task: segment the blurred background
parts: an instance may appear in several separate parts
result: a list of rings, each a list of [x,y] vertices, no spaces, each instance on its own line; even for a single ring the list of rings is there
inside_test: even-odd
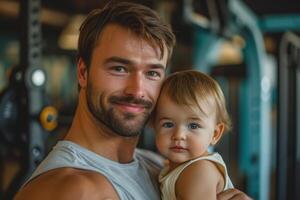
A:
[[[255,199],[262,200],[274,199],[279,200],[293,200],[300,199],[300,45],[300,0],[135,0],[134,2],[146,5],[157,11],[164,20],[171,24],[177,38],[177,43],[170,65],[170,73],[187,69],[195,69],[211,75],[220,83],[227,99],[227,104],[233,123],[233,130],[225,135],[221,141],[215,148],[222,154],[235,186]],[[109,0],[0,0],[0,199],[10,200],[21,185],[58,140],[63,138],[70,124],[77,103],[76,52],[79,26],[90,10],[103,7]],[[145,130],[138,146],[156,151],[151,130]]]

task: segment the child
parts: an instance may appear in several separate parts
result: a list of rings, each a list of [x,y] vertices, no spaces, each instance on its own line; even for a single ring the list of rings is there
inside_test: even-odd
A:
[[[158,178],[161,185],[161,190],[162,200],[196,199],[195,200],[203,199],[207,200],[212,199],[216,199],[218,193],[233,186],[228,176],[225,164],[221,157],[218,153],[209,153],[207,148],[211,145],[215,145],[220,139],[224,131],[227,131],[230,127],[230,120],[226,109],[224,96],[217,82],[207,75],[200,72],[190,70],[176,73],[167,78],[163,85],[161,92],[153,118],[154,127],[156,134],[156,145],[161,154],[167,158],[168,162]]]

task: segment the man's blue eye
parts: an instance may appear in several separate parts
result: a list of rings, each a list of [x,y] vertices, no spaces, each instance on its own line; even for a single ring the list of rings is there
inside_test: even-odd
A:
[[[126,71],[124,67],[120,66],[116,66],[115,68],[114,66],[114,70],[120,72],[125,72]]]
[[[201,127],[196,123],[190,123],[188,126],[188,128],[193,129],[197,129]]]
[[[158,72],[156,71],[148,71],[147,74],[146,74],[149,79],[154,80],[161,80],[162,75]]]
[[[160,77],[160,74],[158,72],[154,71],[150,71],[149,70],[148,75],[155,77]]]
[[[169,122],[166,122],[162,124],[162,127],[166,128],[170,128],[174,126],[173,123]]]

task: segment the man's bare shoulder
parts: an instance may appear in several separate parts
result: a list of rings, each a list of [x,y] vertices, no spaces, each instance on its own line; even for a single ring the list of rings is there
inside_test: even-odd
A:
[[[42,199],[46,200],[55,199],[59,200],[62,199],[66,200],[71,199],[91,199],[89,200],[98,199],[119,199],[117,194],[114,188],[110,182],[106,178],[106,177],[98,173],[90,171],[71,168],[60,168],[48,172],[39,176],[31,181],[16,194],[15,200],[25,200],[29,199],[31,200]]]

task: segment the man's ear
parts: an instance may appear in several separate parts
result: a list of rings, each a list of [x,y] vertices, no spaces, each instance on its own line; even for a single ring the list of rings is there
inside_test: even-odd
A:
[[[83,58],[79,58],[77,65],[77,74],[78,82],[81,88],[85,88],[87,84],[87,68],[83,60],[81,59]]]
[[[220,122],[222,123],[218,123],[215,127],[214,133],[211,143],[211,145],[214,145],[219,141],[223,134],[225,126],[224,123]]]

